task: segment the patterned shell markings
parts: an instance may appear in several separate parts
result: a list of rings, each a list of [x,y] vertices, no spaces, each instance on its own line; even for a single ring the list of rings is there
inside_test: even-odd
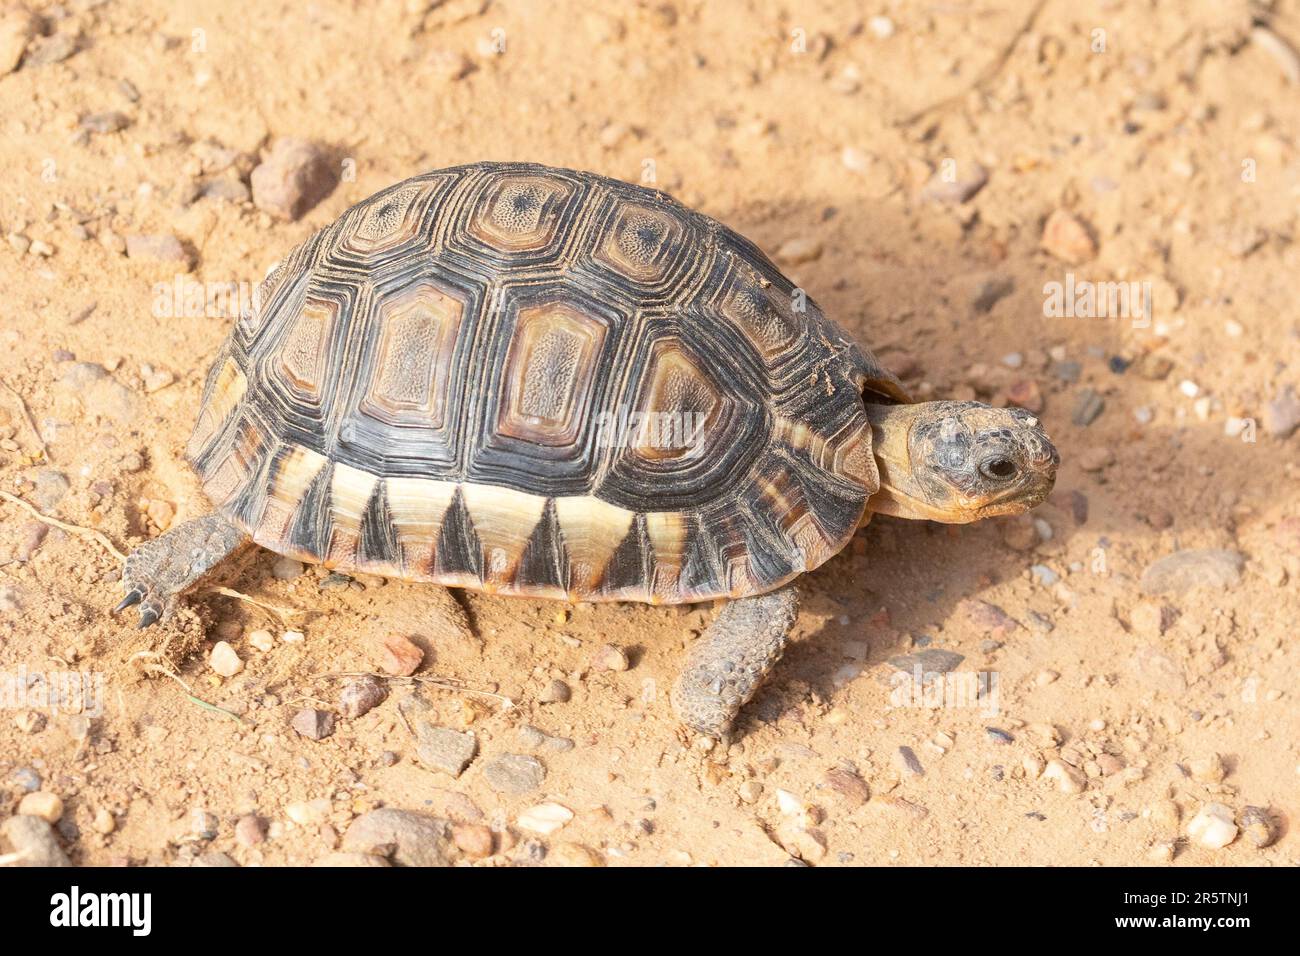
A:
[[[861,397],[864,388],[892,400],[908,400],[895,380],[830,324],[811,301],[798,310],[792,285],[747,240],[657,192],[590,174],[526,164],[487,163],[432,172],[396,185],[359,204],[294,250],[263,283],[257,310],[240,318],[212,367],[188,454],[214,504],[267,549],[335,567],[521,595],[677,603],[762,593],[822,563],[849,540],[878,484]]]

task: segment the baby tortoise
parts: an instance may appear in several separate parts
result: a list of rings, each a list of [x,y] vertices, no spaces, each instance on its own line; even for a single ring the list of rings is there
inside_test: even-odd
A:
[[[1022,512],[1042,502],[1052,488],[1059,457],[1034,416],[972,402],[913,403],[898,380],[834,324],[752,244],[729,229],[656,191],[583,172],[520,163],[481,163],[427,173],[390,187],[353,207],[290,253],[260,286],[257,306],[237,321],[210,369],[188,455],[215,510],[137,548],[125,564],[123,609],[139,603],[141,627],[168,617],[182,593],[249,541],[280,554],[334,568],[510,595],[571,601],[730,602],[692,648],[671,700],[687,726],[721,737],[780,656],[798,610],[794,579],[838,553],[874,512],[951,523]]]

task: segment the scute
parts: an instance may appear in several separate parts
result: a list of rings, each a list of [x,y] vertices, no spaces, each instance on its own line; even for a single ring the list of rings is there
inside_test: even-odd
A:
[[[849,540],[878,481],[862,399],[908,401],[898,381],[849,340],[747,240],[658,192],[585,173],[526,164],[485,163],[432,172],[396,185],[357,205],[288,255],[260,287],[256,310],[238,321],[210,371],[188,454],[215,505],[266,548],[330,566],[513,594],[576,599],[678,603],[763,593],[824,562]]]

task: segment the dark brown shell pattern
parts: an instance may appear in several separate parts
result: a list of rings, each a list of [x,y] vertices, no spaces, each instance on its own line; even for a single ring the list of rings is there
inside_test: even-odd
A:
[[[481,163],[418,175],[362,201],[286,256],[260,287],[256,307],[236,321],[208,376],[188,455],[215,507],[269,550],[331,567],[509,594],[566,599],[680,603],[763,593],[822,563],[850,540],[879,484],[861,395],[906,402],[898,381],[855,345],[749,241],[657,191],[581,172],[520,163]]]

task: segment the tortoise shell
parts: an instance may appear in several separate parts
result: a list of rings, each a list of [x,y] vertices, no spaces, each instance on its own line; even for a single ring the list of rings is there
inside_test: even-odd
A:
[[[260,285],[255,308],[238,319],[208,375],[188,455],[217,509],[269,550],[330,567],[526,596],[679,603],[763,593],[824,562],[850,540],[879,484],[863,400],[908,401],[898,381],[834,325],[754,245],[715,221],[653,190],[582,172],[518,163],[481,163],[417,175],[358,204],[293,251]]]

